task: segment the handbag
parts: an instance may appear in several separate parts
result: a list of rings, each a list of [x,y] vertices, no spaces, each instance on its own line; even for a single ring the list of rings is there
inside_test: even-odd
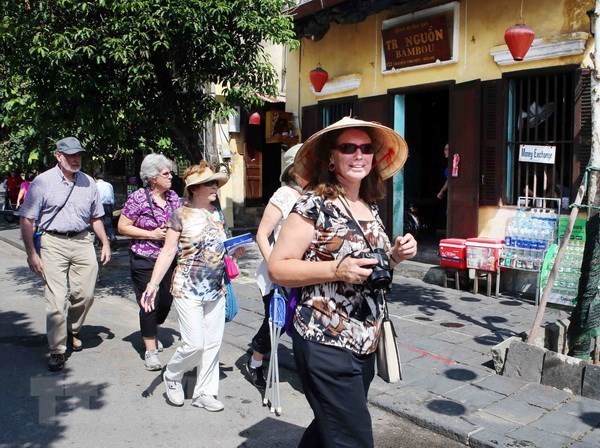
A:
[[[226,273],[230,280],[236,278],[239,274],[239,270],[237,265],[232,257],[225,256],[224,258],[225,264],[225,269]]]
[[[226,292],[225,315],[225,322],[229,322],[232,321],[238,312],[238,308],[237,301],[231,282],[227,274],[226,273],[224,277],[226,288]]]
[[[377,369],[378,376],[388,383],[395,383],[402,379],[402,371],[401,362],[396,339],[397,337],[393,324],[388,315],[387,304],[384,297],[384,316],[382,324],[381,334],[379,339],[376,353]]]
[[[300,301],[302,291],[302,287],[296,287],[291,289],[287,295],[286,306],[285,320],[284,329],[287,334],[292,337],[294,325],[293,322],[296,309]]]

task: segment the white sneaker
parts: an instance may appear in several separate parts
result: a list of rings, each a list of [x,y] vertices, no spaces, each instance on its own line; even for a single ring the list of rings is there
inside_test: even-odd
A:
[[[161,363],[158,357],[158,350],[154,349],[155,350],[146,350],[145,355],[145,365],[147,370],[152,371],[157,371],[162,369]]]
[[[209,395],[203,395],[193,399],[192,404],[193,406],[203,408],[210,412],[214,412],[223,411],[224,407],[223,403],[218,400],[213,396]]]
[[[157,350],[160,352],[162,352],[164,348],[164,347],[161,341],[160,341],[157,336],[156,341]]]
[[[166,370],[163,375],[163,379],[165,384],[167,397],[169,402],[176,406],[182,406],[184,403],[184,393],[182,383],[178,381],[169,380],[166,375]]]

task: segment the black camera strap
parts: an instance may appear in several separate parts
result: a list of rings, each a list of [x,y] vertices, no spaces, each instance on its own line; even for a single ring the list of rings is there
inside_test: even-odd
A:
[[[371,244],[367,238],[359,222],[354,216],[350,208],[350,206],[346,198],[342,195],[339,196],[339,197],[342,204],[346,210],[346,211],[352,220],[356,225],[363,236],[364,239],[367,245],[372,252],[373,248]]]

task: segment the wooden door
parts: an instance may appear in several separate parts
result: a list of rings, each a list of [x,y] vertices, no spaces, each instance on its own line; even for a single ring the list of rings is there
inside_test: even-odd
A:
[[[448,194],[448,209],[447,238],[466,238],[478,236],[478,215],[480,172],[480,150],[481,84],[479,80],[455,85],[450,88],[449,115],[449,141],[450,151],[448,160],[450,171]],[[459,172],[457,177],[452,177],[452,165],[454,154],[460,154]]]
[[[263,154],[259,151],[254,151],[250,155],[247,151],[244,157],[246,165],[246,183],[245,187],[246,195],[246,199],[262,199],[262,160]]]

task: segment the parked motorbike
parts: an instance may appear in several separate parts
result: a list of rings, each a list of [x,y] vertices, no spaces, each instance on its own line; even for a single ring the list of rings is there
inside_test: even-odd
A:
[[[403,221],[404,234],[411,233],[413,237],[417,238],[419,234],[425,227],[419,218],[418,213],[418,208],[413,204],[408,204],[404,210],[404,223]]]

